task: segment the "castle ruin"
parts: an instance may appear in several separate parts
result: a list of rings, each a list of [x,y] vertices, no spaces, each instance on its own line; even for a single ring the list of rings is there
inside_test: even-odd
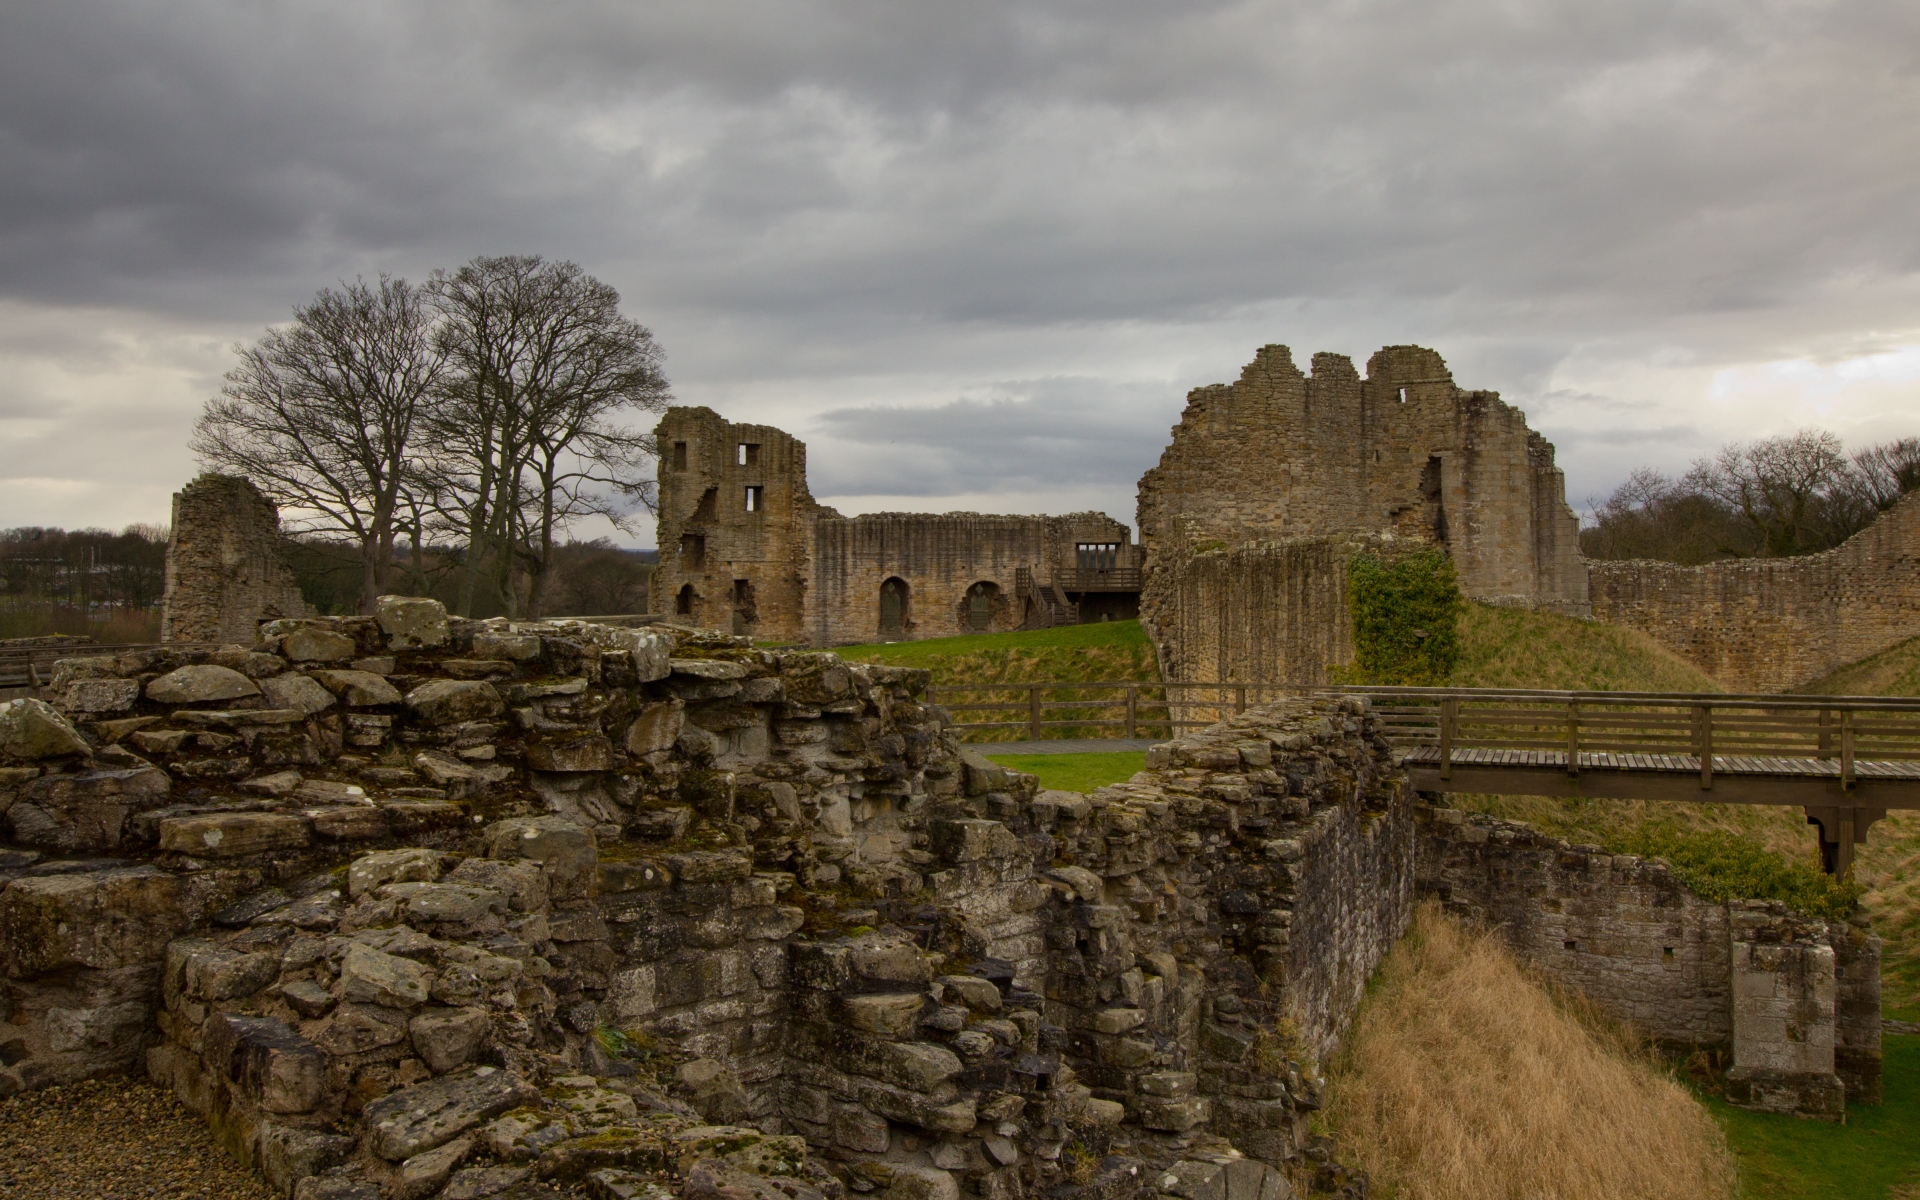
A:
[[[304,601],[279,545],[279,521],[276,506],[251,482],[244,478],[209,473],[201,475],[173,496],[171,527],[166,559],[161,639],[167,642],[250,643],[261,620],[308,615],[314,610]]]
[[[777,641],[807,641],[816,646],[907,640],[1134,617],[1143,579],[1129,528],[1098,512],[1055,516],[1007,516],[970,513],[844,515],[813,500],[807,486],[805,444],[773,426],[730,423],[705,407],[671,408],[657,428],[660,566],[651,581],[656,607],[671,619]]]

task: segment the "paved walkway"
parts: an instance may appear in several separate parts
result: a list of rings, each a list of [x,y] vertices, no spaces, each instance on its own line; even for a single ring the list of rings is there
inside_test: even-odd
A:
[[[1063,738],[1037,741],[967,743],[962,744],[986,755],[1092,753],[1130,751],[1142,751],[1160,742],[1155,739],[1067,739]]]

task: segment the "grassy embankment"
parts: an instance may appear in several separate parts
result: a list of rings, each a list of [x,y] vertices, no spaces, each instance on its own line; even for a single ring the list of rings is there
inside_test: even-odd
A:
[[[1711,1082],[1694,1092],[1629,1032],[1516,963],[1497,938],[1475,933],[1427,908],[1374,977],[1341,1052],[1330,1066],[1326,1120],[1346,1160],[1370,1172],[1375,1194],[1398,1200],[1490,1200],[1549,1195],[1566,1200],[1735,1196],[1759,1200],[1911,1200],[1920,1190],[1920,1037],[1889,1037],[1885,1044],[1885,1103],[1851,1109],[1843,1125],[1736,1109],[1713,1096]]]

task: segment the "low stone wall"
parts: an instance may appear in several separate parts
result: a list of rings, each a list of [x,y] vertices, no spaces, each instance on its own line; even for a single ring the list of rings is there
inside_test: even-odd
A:
[[[1822,554],[1784,559],[1749,559],[1692,567],[1650,561],[1590,562],[1590,597],[1594,618],[1644,631],[1736,692],[1787,691],[1920,634],[1920,496],[1908,497],[1840,547]]]
[[[1462,917],[1496,928],[1521,956],[1642,1031],[1668,1045],[1721,1047],[1730,1050],[1729,1096],[1754,1107],[1837,1119],[1845,1101],[1878,1103],[1881,1093],[1880,940],[1860,927],[1799,917],[1775,902],[1710,902],[1689,890],[1666,863],[1569,844],[1521,824],[1456,810],[1419,808],[1419,889]]]
[[[1296,1180],[1360,1194],[1307,1135],[1322,1063],[1357,1004],[1364,979],[1407,922],[1413,860],[1410,797],[1361,701],[1277,704],[1155,750],[1150,770],[1093,796],[1038,791],[1035,781],[961,754],[938,709],[920,703],[926,673],[753,648],[741,638],[561,623],[452,622],[433,602],[388,597],[375,617],[269,622],[255,645],[63,661],[54,705],[20,700],[0,708],[0,967],[5,967],[0,1088],[12,1091],[115,1069],[144,1068],[208,1119],[220,1141],[288,1196],[313,1200],[509,1195],[541,1178],[768,1200],[883,1190],[894,1200],[1031,1194],[1280,1200]]]

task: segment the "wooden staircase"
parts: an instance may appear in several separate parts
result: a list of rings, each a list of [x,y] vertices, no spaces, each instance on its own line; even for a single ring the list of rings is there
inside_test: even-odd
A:
[[[1063,592],[1050,583],[1036,580],[1029,567],[1017,567],[1015,577],[1016,600],[1022,603],[1025,618],[1019,628],[1023,630],[1042,629],[1078,623],[1078,608]]]

